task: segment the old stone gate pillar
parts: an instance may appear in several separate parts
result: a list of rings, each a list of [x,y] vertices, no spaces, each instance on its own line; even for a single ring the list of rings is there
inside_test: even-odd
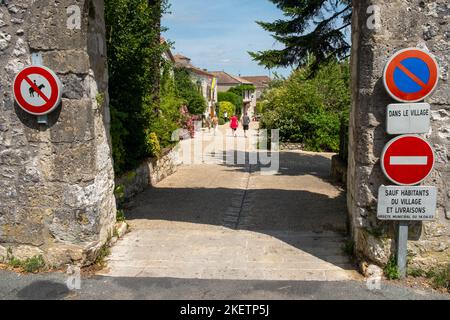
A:
[[[450,6],[447,0],[424,1],[416,0],[359,0],[354,2],[352,42],[352,94],[353,100],[349,136],[348,201],[349,215],[356,253],[364,260],[382,265],[386,263],[393,252],[394,244],[394,222],[379,222],[376,217],[377,191],[381,184],[389,185],[382,172],[379,161],[384,146],[391,138],[385,132],[386,125],[385,121],[387,105],[393,102],[384,89],[382,80],[383,70],[388,59],[398,50],[409,47],[427,48],[435,55],[440,66],[440,82],[436,92],[425,100],[432,105],[432,130],[424,136],[433,146],[436,153],[436,166],[434,172],[422,185],[436,185],[439,191],[438,198],[438,207],[435,222],[411,223],[408,247],[412,266],[426,269],[450,262],[450,98],[449,69],[450,43]]]
[[[41,254],[51,266],[72,262],[85,264],[94,258],[95,254],[111,233],[116,214],[114,195],[113,173],[109,139],[108,87],[103,0],[91,0],[0,0],[0,259],[9,253],[20,259]],[[30,65],[32,53],[40,53],[44,65],[54,70],[62,80],[64,89],[61,107],[48,116],[48,125],[38,124],[36,117],[25,113],[15,104],[11,88],[15,74],[25,66]]]

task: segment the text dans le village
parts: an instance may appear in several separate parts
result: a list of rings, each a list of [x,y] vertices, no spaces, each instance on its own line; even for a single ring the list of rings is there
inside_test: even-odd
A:
[[[389,116],[392,117],[398,117],[405,116],[403,117],[414,116],[428,116],[429,114],[429,109],[417,109],[409,110],[407,109],[402,111],[400,110],[390,110],[389,112]]]

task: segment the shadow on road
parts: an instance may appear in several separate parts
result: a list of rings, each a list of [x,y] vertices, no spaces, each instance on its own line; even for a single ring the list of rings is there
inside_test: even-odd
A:
[[[21,299],[36,300],[50,300],[61,299],[71,292],[70,291],[67,286],[61,283],[56,282],[47,280],[39,280],[41,281],[36,281],[27,286],[22,289],[17,293],[17,297]]]
[[[346,203],[344,190],[330,186],[330,158],[321,155],[290,152],[281,152],[280,157],[280,170],[276,175],[263,177],[257,172],[258,167],[244,164],[221,164],[228,171],[253,172],[250,179],[255,180],[255,186],[246,190],[241,203],[237,208],[238,214],[236,229],[248,230],[272,236],[292,246],[330,263],[337,264],[336,255],[341,254],[345,242],[346,226]],[[161,220],[220,226],[227,226],[224,221],[227,210],[238,202],[236,196],[243,189],[216,187],[203,187],[187,185],[180,187],[183,183],[175,183],[176,187],[165,185],[149,188],[135,198],[133,205],[127,213],[127,219],[137,226],[143,221]],[[209,175],[208,166],[204,165],[198,174],[206,175],[198,179],[203,179]],[[303,233],[307,236],[299,238],[298,233]],[[332,196],[327,194],[330,189],[334,191]]]

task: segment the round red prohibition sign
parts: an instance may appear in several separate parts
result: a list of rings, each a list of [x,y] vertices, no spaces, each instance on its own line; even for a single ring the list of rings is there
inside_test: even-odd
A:
[[[26,112],[38,116],[47,114],[54,110],[60,103],[62,94],[62,85],[56,74],[51,70],[42,66],[28,66],[17,74],[14,80],[13,88],[13,92],[16,102]]]
[[[385,88],[392,98],[400,102],[417,102],[422,100],[432,93],[438,84],[439,72],[439,67],[434,57],[426,51],[415,48],[408,48],[399,51],[389,60],[385,68],[383,77]]]
[[[382,169],[387,178],[396,184],[405,186],[418,184],[426,178],[431,172],[434,166],[435,158],[433,150],[429,143],[420,137],[415,135],[402,135],[391,140],[385,147],[382,155],[381,162]]]

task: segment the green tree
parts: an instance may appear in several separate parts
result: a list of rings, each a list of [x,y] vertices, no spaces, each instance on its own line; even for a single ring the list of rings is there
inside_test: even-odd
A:
[[[159,113],[159,90],[161,57],[165,47],[160,42],[160,20],[167,7],[165,0],[105,0],[105,7],[109,76],[109,90],[111,114],[111,131],[113,150],[113,155],[115,162],[115,171],[119,174],[138,165],[143,158],[149,155],[146,140],[154,119]]]
[[[336,59],[343,59],[347,57],[351,47],[347,37],[348,28],[351,24],[351,15],[352,9],[351,0],[269,0],[285,13],[286,20],[280,19],[273,22],[257,22],[262,28],[271,33],[274,38],[285,47],[279,50],[274,49],[265,51],[249,52],[253,59],[268,68],[293,66],[297,68],[308,64],[309,57],[314,56],[314,60],[310,67],[311,72],[315,73],[321,63]]]
[[[225,101],[229,102],[233,104],[237,110],[237,111],[242,110],[243,103],[243,99],[241,95],[236,94],[232,92],[228,91],[229,92],[219,92],[218,95],[218,102],[225,102]]]
[[[349,65],[347,61],[343,62],[332,61],[326,64],[321,65],[313,77],[309,77],[310,73],[309,66],[296,71],[282,83],[271,89],[264,96],[260,107],[262,111],[261,126],[266,129],[280,129],[280,141],[298,142],[303,144],[306,150],[315,151],[339,151],[339,139],[341,118],[347,116],[350,105],[350,89],[349,85],[350,79]]]

